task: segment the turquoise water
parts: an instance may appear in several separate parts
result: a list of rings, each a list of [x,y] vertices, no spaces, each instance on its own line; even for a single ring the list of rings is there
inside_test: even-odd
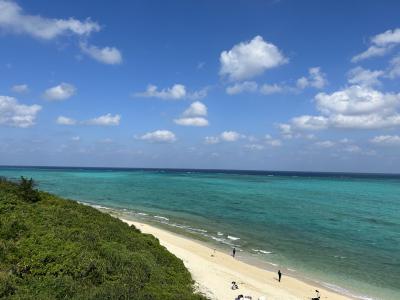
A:
[[[272,268],[278,267],[297,276],[310,278],[323,285],[365,298],[382,299],[400,299],[400,176],[383,175],[271,172],[160,170],[91,169],[61,168],[22,168],[0,167],[0,176],[15,178],[22,176],[33,177],[38,183],[40,188],[61,196],[100,206],[113,208],[124,215],[161,223],[172,228],[179,228],[187,233],[224,247],[238,246],[239,255],[265,262]]]

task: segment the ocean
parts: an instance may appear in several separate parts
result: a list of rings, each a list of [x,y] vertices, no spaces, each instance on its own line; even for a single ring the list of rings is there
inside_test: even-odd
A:
[[[236,247],[242,259],[272,270],[282,269],[287,274],[312,281],[318,284],[361,299],[400,299],[400,175],[379,174],[237,171],[215,170],[125,169],[30,167],[0,167],[0,176],[16,179],[21,176],[32,177],[41,189],[69,199],[73,199],[126,218],[137,219],[179,232],[226,251]]]

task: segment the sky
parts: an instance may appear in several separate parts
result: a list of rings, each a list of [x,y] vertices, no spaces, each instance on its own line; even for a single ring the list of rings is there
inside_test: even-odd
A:
[[[176,1],[45,1],[0,0],[0,165],[75,166],[240,169],[348,172],[400,173],[400,38],[399,1],[296,1],[292,0]]]

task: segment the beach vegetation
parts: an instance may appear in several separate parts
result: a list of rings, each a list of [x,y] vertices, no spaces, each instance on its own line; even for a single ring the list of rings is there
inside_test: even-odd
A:
[[[14,183],[0,177],[0,299],[147,299],[206,299],[195,292],[191,276],[182,261],[166,250],[155,237],[142,233],[134,227],[91,207],[70,200],[66,200],[36,189],[33,180],[24,178]]]

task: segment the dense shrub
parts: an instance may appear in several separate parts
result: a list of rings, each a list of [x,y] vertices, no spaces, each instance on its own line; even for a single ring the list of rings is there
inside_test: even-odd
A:
[[[36,191],[32,180],[22,180],[18,183],[12,183],[0,178],[0,298],[15,299],[165,299],[205,299],[194,293],[192,279],[182,262],[160,245],[157,239],[152,236],[140,233],[137,229],[95,209],[42,192]]]

